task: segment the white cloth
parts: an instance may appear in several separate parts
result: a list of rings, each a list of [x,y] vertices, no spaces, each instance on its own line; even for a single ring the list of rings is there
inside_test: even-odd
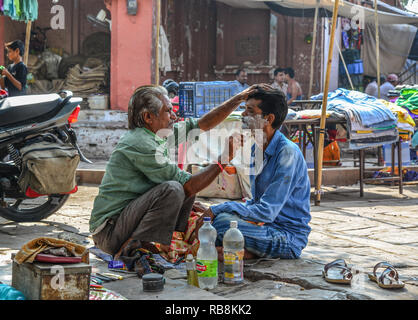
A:
[[[165,32],[163,27],[161,25],[160,28],[159,49],[159,67],[161,71],[165,72],[172,71],[171,64],[171,60],[169,50],[169,43]]]

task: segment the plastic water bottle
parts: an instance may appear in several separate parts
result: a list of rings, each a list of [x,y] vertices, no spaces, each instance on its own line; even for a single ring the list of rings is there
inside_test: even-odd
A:
[[[218,254],[215,246],[215,242],[217,235],[216,229],[211,225],[211,221],[210,217],[204,217],[204,223],[202,227],[198,230],[198,236],[200,244],[197,254],[196,267],[198,278],[199,288],[204,289],[213,289],[217,286],[218,280]]]
[[[229,284],[237,284],[243,282],[244,277],[243,274],[243,269],[244,265],[243,261],[244,253],[244,238],[241,232],[237,227],[238,224],[237,221],[230,221],[230,229],[228,229],[223,238],[224,264],[224,283]]]

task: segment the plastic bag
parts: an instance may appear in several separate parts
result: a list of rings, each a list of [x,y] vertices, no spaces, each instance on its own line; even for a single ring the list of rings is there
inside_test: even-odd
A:
[[[26,300],[25,296],[19,291],[12,287],[8,285],[4,284],[0,284],[0,300]]]

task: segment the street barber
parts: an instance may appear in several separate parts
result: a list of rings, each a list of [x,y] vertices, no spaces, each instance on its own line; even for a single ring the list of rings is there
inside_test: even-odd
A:
[[[250,166],[250,176],[252,195],[252,199],[244,203],[231,201],[212,206],[206,210],[201,219],[205,216],[210,216],[217,231],[216,244],[221,261],[223,256],[222,247],[223,236],[230,226],[230,220],[238,221],[238,227],[245,239],[244,260],[259,257],[270,258],[294,259],[299,257],[302,251],[306,247],[311,229],[308,224],[311,220],[310,209],[310,183],[306,163],[302,154],[297,145],[286,138],[279,130],[286,117],[288,110],[285,94],[277,89],[261,90],[249,94],[243,114],[243,129],[251,129],[251,134],[262,131],[261,138],[255,137],[255,143],[252,148],[252,162]],[[262,152],[263,158],[257,169],[256,158],[256,152]],[[198,229],[201,225],[200,220],[193,236],[196,236]]]
[[[161,248],[168,250],[174,231],[185,232],[196,194],[210,184],[233,158],[236,151],[242,144],[242,137],[228,138],[225,150],[218,158],[218,162],[210,165],[201,171],[193,175],[181,169],[168,158],[167,137],[175,135],[177,143],[182,143],[181,136],[187,137],[187,133],[193,129],[210,130],[219,124],[256,90],[257,86],[250,87],[228,100],[199,119],[189,119],[178,123],[165,87],[148,85],[137,88],[130,100],[128,110],[129,131],[122,136],[110,158],[91,213],[90,228],[95,244],[103,251],[117,257],[126,256],[133,246],[147,249],[152,251],[156,249],[151,242],[161,243]],[[185,135],[178,134],[185,129]]]

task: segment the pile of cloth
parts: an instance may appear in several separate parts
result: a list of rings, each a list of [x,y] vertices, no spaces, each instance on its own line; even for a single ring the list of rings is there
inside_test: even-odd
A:
[[[383,100],[378,100],[382,103],[392,111],[397,117],[397,127],[399,134],[399,138],[403,141],[407,141],[411,140],[412,135],[414,134],[415,122],[411,116],[407,109],[401,107],[394,103]]]
[[[97,65],[91,68],[84,66],[82,69],[79,64],[69,69],[65,82],[64,87],[65,90],[69,90],[73,92],[74,96],[80,97],[86,100],[92,94],[105,93],[106,79],[109,68],[103,64]]]
[[[38,17],[38,0],[0,0],[0,10],[4,15],[9,16],[12,20],[23,21],[35,21]]]
[[[338,118],[345,118],[347,121],[347,139],[349,143],[349,148],[355,150],[371,147],[381,146],[385,144],[391,144],[399,140],[399,134],[397,125],[398,121],[397,116],[383,103],[380,100],[361,92],[340,88],[328,94],[327,112],[331,110],[330,116]],[[313,100],[318,100],[322,99],[323,93],[310,98]]]
[[[79,257],[82,262],[89,264],[89,252],[87,248],[81,245],[71,242],[65,240],[47,237],[41,237],[32,240],[24,244],[19,251],[15,256],[14,260],[19,264],[26,263],[32,263],[36,260],[38,255],[44,255],[46,254],[54,256],[65,257]]]
[[[412,119],[417,120],[418,120],[418,89],[416,88],[405,88],[400,91],[400,95],[396,102],[397,105],[403,108],[408,112]]]

